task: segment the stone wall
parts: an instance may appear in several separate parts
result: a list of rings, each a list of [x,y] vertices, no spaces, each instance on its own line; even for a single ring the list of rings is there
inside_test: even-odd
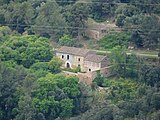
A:
[[[91,71],[95,71],[100,69],[101,65],[101,63],[92,62],[88,61],[85,61],[84,66],[86,70],[86,72],[89,72],[89,68]]]
[[[65,71],[61,71],[65,74],[63,75],[70,76],[77,76],[78,78],[78,74],[76,73]]]
[[[62,72],[67,76],[77,76],[78,77],[80,81],[84,82],[89,85],[90,85],[95,78],[97,74],[97,70],[95,71],[84,73],[79,73],[81,72],[76,73],[65,71]],[[106,67],[101,69],[100,68],[100,73],[105,77],[109,76],[110,74],[110,67]]]

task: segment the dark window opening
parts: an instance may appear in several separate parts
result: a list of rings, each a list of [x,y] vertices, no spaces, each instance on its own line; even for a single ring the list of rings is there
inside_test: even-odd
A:
[[[62,60],[64,57],[64,55],[62,55]]]
[[[78,67],[80,67],[80,64],[78,64]]]
[[[91,71],[91,69],[88,70]]]
[[[103,33],[107,33],[107,31],[105,30],[100,31]]]
[[[69,55],[67,55],[67,59],[69,60]]]
[[[80,61],[80,58],[78,58],[78,61]]]

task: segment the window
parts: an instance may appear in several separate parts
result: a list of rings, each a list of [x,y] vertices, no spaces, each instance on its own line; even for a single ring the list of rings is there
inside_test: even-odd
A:
[[[62,60],[64,57],[64,55],[62,55]]]
[[[100,31],[103,33],[104,33],[108,32],[105,30]]]
[[[67,55],[67,59],[69,60],[69,55]]]
[[[80,61],[80,58],[78,58],[78,61]]]
[[[88,70],[91,71],[91,69]]]

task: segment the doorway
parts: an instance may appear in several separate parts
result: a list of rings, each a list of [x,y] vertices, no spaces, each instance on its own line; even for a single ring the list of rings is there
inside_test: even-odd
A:
[[[70,68],[70,64],[68,62],[66,65],[67,68]]]

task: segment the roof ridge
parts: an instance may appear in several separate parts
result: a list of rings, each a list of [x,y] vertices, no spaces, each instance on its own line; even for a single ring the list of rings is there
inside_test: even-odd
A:
[[[81,48],[73,47],[63,46],[59,49],[56,50],[59,52],[63,52],[64,53],[71,54],[79,56],[81,56],[85,57],[86,56],[88,52],[93,51],[93,50]]]

